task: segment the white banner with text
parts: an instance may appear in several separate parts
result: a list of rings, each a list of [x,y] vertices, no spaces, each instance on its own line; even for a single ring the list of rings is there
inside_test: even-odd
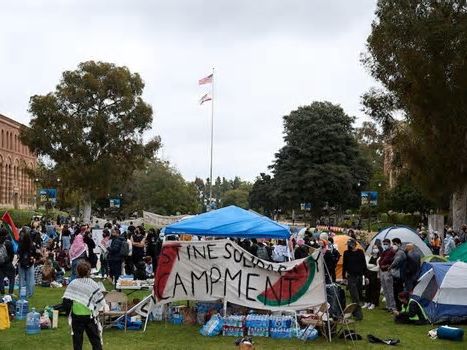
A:
[[[227,239],[217,240],[181,242],[182,241],[167,241],[163,245],[159,260],[155,279],[154,294],[158,303],[165,303],[183,300],[197,300],[202,301],[222,299],[235,304],[257,309],[276,310],[303,310],[326,302],[323,260],[319,251],[315,251],[312,255],[306,258],[283,263],[273,263],[260,259],[246,251],[234,242]]]

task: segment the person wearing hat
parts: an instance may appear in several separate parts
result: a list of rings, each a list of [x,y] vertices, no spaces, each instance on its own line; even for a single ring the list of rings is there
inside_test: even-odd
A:
[[[347,281],[348,289],[351,297],[352,303],[355,303],[361,306],[361,303],[363,299],[363,277],[367,269],[366,261],[364,253],[362,250],[357,248],[356,240],[350,238],[347,243],[348,248],[343,255],[343,276]],[[354,316],[356,320],[361,320],[364,318],[360,307],[358,307],[353,316]]]

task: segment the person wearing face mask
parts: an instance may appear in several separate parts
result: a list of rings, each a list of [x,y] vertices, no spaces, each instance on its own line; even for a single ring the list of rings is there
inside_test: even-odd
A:
[[[407,257],[405,252],[402,248],[402,243],[399,238],[395,238],[391,241],[393,242],[392,248],[395,252],[394,259],[389,269],[393,278],[393,287],[394,297],[404,290],[405,272]],[[396,300],[396,305],[397,311],[401,311],[402,304],[398,298]]]
[[[354,239],[350,239],[347,243],[348,248],[343,255],[343,275],[346,279],[352,302],[360,305],[361,301],[363,301],[363,276],[367,269],[364,252],[356,247],[356,242]],[[353,315],[356,320],[362,320],[363,316],[361,308],[359,306]]]
[[[394,260],[395,252],[391,247],[390,244],[391,243],[389,239],[384,239],[382,245],[383,251],[380,255],[378,262],[380,273],[380,279],[383,291],[384,296],[386,301],[386,309],[392,313],[396,308],[395,298],[393,291],[393,278],[389,270],[389,268]]]
[[[372,310],[377,306],[379,306],[379,300],[381,285],[380,280],[378,276],[379,268],[377,264],[378,259],[380,255],[380,250],[377,244],[373,245],[371,255],[367,259],[367,266],[368,270],[366,274],[368,281],[365,292],[366,302],[362,308],[368,308],[368,310]]]

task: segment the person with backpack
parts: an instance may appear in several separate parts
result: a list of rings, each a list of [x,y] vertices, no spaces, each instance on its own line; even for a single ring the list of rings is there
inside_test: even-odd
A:
[[[272,261],[271,257],[272,253],[272,251],[269,245],[262,241],[258,241],[260,242],[257,242],[256,256],[260,259],[271,262]]]
[[[34,256],[35,252],[29,231],[24,230],[20,236],[18,244],[18,264],[19,284],[19,288],[26,287],[26,295],[28,299],[33,295],[34,289],[35,280],[34,275]]]
[[[15,269],[13,265],[14,252],[12,243],[8,238],[8,232],[3,226],[0,230],[0,294],[5,295],[4,282],[5,277],[9,278],[8,279],[9,294],[13,294],[14,289],[15,275]]]
[[[113,281],[114,285],[116,285],[122,271],[122,263],[124,258],[128,255],[129,251],[129,247],[125,237],[120,235],[120,231],[115,227],[111,232],[111,242],[108,248],[107,247],[108,252],[109,274],[110,277]]]

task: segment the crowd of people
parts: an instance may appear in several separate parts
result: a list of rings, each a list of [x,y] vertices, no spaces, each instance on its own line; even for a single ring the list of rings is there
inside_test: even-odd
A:
[[[83,261],[88,262],[93,273],[99,273],[103,278],[107,278],[115,284],[123,273],[134,275],[136,279],[146,279],[152,277],[157,264],[157,258],[162,245],[158,230],[150,229],[146,232],[144,225],[138,226],[131,224],[123,230],[120,224],[108,222],[103,227],[102,239],[97,243],[93,238],[92,229],[101,229],[97,222],[93,226],[80,224],[70,221],[54,221],[47,219],[34,218],[29,225],[25,225],[19,230],[19,242],[13,242],[7,230],[2,226],[0,230],[0,294],[5,294],[5,278],[8,282],[8,293],[13,294],[15,283],[21,288],[25,286],[27,298],[33,296],[35,284],[45,287],[60,287],[64,285],[66,271],[70,271],[69,283],[77,277],[77,266]],[[17,243],[16,253],[14,247]]]

